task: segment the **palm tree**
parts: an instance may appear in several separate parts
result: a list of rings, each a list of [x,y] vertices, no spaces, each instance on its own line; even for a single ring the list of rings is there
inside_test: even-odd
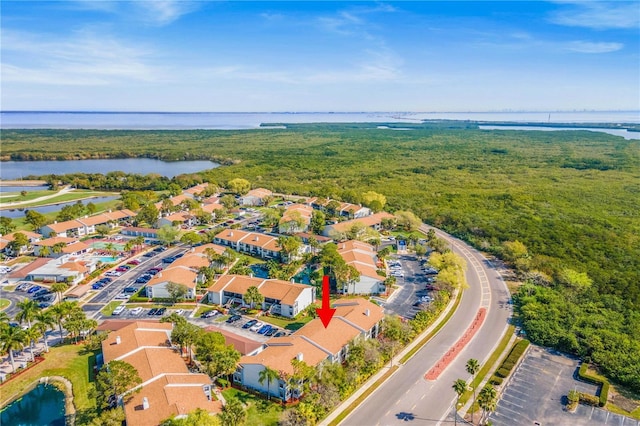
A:
[[[474,375],[479,371],[480,367],[478,360],[472,358],[467,361],[466,366],[466,371],[472,376],[471,380],[473,384]],[[472,425],[474,420],[474,408],[476,397],[476,389],[473,385],[473,392],[474,398],[473,400],[474,402],[471,407],[471,419]]]
[[[0,350],[3,352],[8,352],[13,371],[15,374],[15,363],[14,358],[13,351],[18,348],[22,349],[26,340],[26,335],[24,331],[19,327],[15,327],[10,326],[0,329]]]
[[[252,286],[248,288],[243,297],[244,300],[250,304],[252,310],[253,308],[255,303],[261,304],[264,300],[264,297],[260,292],[257,286]]]
[[[9,321],[10,323],[10,318],[6,312],[2,311],[0,311],[0,325],[8,325]]]
[[[273,380],[274,382],[280,377],[279,372],[268,367],[265,367],[259,374],[259,383],[262,384],[266,379],[267,383],[267,390],[268,400],[270,400],[270,384]]]
[[[54,321],[49,311],[44,311],[40,310],[42,311],[37,312],[35,316],[36,323],[32,326],[37,329],[41,337],[42,337],[46,352],[49,352],[46,335],[47,330],[53,329]]]
[[[51,254],[51,250],[49,246],[42,246],[39,251],[39,256],[42,257],[47,257]]]
[[[60,334],[60,338],[63,339],[62,323],[65,318],[71,313],[74,307],[73,302],[60,302],[52,306],[49,310],[51,314],[53,319],[58,325]]]
[[[66,243],[61,242],[53,245],[51,249],[51,252],[55,254],[60,254],[67,245]]]
[[[467,384],[464,380],[460,379],[456,379],[458,380],[455,380],[452,387],[456,393],[457,394],[456,405],[454,413],[454,424],[457,424],[457,415],[459,400],[462,395],[466,390],[467,388]]]
[[[110,242],[105,245],[105,250],[108,252],[110,256],[114,256],[117,252],[117,251],[114,244]]]
[[[31,357],[31,361],[35,361],[34,350],[34,342],[40,337],[40,333],[39,333],[34,324],[34,327],[31,327],[26,330],[25,331],[25,338],[26,342],[29,346],[30,353]]]
[[[36,314],[40,309],[37,302],[33,300],[29,299],[25,299],[17,303],[17,307],[21,310],[16,315],[15,319],[22,324],[23,322],[27,322],[29,328],[31,327],[31,323],[32,319],[34,319]]]
[[[478,403],[480,407],[483,411],[480,421],[481,424],[487,415],[487,413],[495,411],[497,404],[497,392],[495,388],[491,385],[486,385],[480,392],[478,398]]]
[[[68,286],[69,285],[63,282],[56,282],[50,287],[51,291],[53,291],[57,294],[58,298],[58,302],[62,300],[62,293],[67,290]]]

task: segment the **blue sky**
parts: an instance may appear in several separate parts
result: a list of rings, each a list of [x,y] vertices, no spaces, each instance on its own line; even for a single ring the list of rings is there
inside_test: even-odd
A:
[[[110,1],[35,2],[34,1],[1,1],[1,110],[217,111],[490,111],[513,110],[640,110],[640,1],[468,2],[334,2]]]

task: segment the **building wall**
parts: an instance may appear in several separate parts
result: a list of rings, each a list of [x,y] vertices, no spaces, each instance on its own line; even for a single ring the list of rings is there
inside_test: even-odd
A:
[[[365,294],[380,293],[383,289],[382,279],[375,279],[371,277],[361,276],[358,282],[356,283],[354,289],[354,284],[349,284],[347,290],[347,294]]]
[[[167,290],[166,286],[168,282],[163,282],[152,286],[147,286],[147,297],[152,298],[170,298],[171,296]],[[194,290],[189,288],[186,298],[194,298]]]
[[[262,385],[259,381],[259,374],[266,368],[262,365],[250,364],[242,365],[240,375],[234,373],[234,380],[240,378],[240,384],[248,388],[262,393],[266,395],[267,393],[267,381],[265,380]],[[282,381],[278,380],[270,383],[268,391],[271,396],[282,399],[287,396],[288,390]]]

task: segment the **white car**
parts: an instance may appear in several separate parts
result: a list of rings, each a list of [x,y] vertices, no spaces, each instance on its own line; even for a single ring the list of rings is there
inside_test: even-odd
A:
[[[180,315],[185,311],[182,309],[178,309],[174,311],[175,314]]]
[[[108,271],[110,272],[106,272],[105,275],[106,276],[118,277],[122,275],[122,273],[117,271]]]
[[[124,305],[120,305],[116,307],[112,313],[112,315],[118,315],[120,314],[126,309]]]
[[[259,321],[253,325],[249,330],[253,332],[256,332],[265,324]]]
[[[143,308],[141,307],[137,307],[133,309],[129,312],[133,315],[138,315],[142,312]]]
[[[119,293],[115,298],[115,300],[128,300],[131,296],[131,295],[124,293]]]

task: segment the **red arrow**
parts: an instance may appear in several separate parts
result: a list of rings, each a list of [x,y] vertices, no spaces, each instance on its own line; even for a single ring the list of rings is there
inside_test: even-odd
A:
[[[325,328],[327,328],[336,310],[335,308],[330,308],[330,304],[329,295],[330,292],[329,277],[325,275],[323,276],[322,295],[322,308],[316,308],[316,313],[320,318]]]

